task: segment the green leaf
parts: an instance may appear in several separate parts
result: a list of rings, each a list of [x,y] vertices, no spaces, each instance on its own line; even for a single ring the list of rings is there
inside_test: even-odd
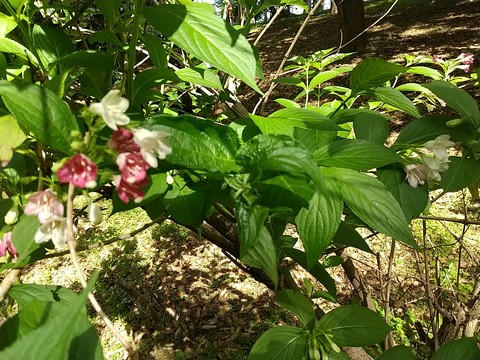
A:
[[[389,124],[387,119],[383,116],[377,113],[360,113],[353,117],[353,125],[355,133],[355,137],[360,140],[365,140],[374,143],[378,144],[383,145],[388,137],[389,133]]]
[[[337,70],[335,70],[325,71],[321,72],[312,78],[309,84],[309,88],[312,89],[318,85],[330,80],[342,73],[348,70],[345,69],[347,68],[341,68]]]
[[[379,360],[400,360],[398,359],[407,360],[417,360],[412,351],[412,348],[403,345],[399,345],[391,348],[386,351],[380,356]]]
[[[414,66],[406,68],[408,69],[404,72],[407,73],[422,75],[429,77],[435,80],[440,80],[444,77],[443,76],[438,70],[423,66]]]
[[[411,100],[409,99],[397,89],[389,87],[381,87],[374,90],[375,97],[379,100],[383,102],[407,113],[417,118],[421,117],[419,112]]]
[[[243,202],[239,202],[236,207],[236,213],[238,225],[238,229],[240,244],[240,257],[247,253],[249,249],[259,242],[259,239],[261,230],[264,226],[265,221],[268,214],[268,208],[258,205],[247,206]]]
[[[333,114],[331,118],[334,122],[338,124],[342,124],[354,121],[356,117],[361,115],[380,116],[384,118],[388,122],[390,119],[386,116],[380,113],[373,110],[357,108],[352,108],[348,109],[342,109]]]
[[[290,311],[295,314],[303,325],[305,329],[312,331],[314,328],[316,320],[312,302],[308,299],[307,299],[303,293],[297,290],[285,289],[287,290],[282,290],[276,294],[276,302]]]
[[[446,125],[447,122],[453,119],[451,117],[441,116],[429,116],[414,120],[401,130],[399,135],[392,148],[400,147],[406,144],[411,144],[420,145],[441,135],[447,134],[450,135],[450,140],[456,142],[467,141],[474,138],[473,132],[474,130],[471,126],[465,123],[462,124],[453,128]]]
[[[12,16],[8,16],[3,13],[0,13],[0,38],[5,38],[5,36],[17,27],[17,23],[15,20]]]
[[[284,247],[280,249],[280,258],[289,257],[306,270],[320,282],[334,299],[336,298],[336,287],[335,282],[329,274],[325,269],[323,265],[318,262],[314,264],[312,268],[308,268],[306,254],[302,251],[292,248]]]
[[[72,130],[80,130],[75,117],[69,108],[59,96],[41,86],[30,84],[15,84],[4,81],[0,81],[0,94],[8,109],[22,126],[33,133],[43,142],[58,150],[68,154],[71,150],[70,145],[72,141],[70,134]]]
[[[14,40],[7,38],[0,38],[0,52],[9,53],[13,54],[31,63],[33,66],[38,67],[39,63],[37,59],[33,53],[24,46]]]
[[[45,248],[41,245],[36,243],[34,239],[35,234],[40,224],[36,216],[27,216],[23,215],[20,219],[18,223],[14,228],[12,232],[12,240],[17,250],[19,256],[15,264],[15,267],[22,267],[28,264],[43,258],[46,252]]]
[[[63,309],[55,316],[49,317],[47,321],[42,325],[26,334],[6,349],[0,352],[0,358],[5,360],[28,359],[42,360],[57,359],[80,359],[76,353],[80,348],[75,342],[80,334],[76,333],[77,324],[82,321],[85,317],[83,310],[88,293],[92,288],[97,276],[93,276],[85,290],[68,306]],[[84,354],[89,354],[89,357],[97,359],[102,357],[93,357],[98,344],[98,338],[96,343],[83,341],[82,345],[89,348],[83,348]]]
[[[71,290],[60,286],[54,285],[26,284],[14,284],[8,294],[11,297],[18,303],[19,311],[22,311],[31,301],[36,300],[43,302],[60,302],[66,307],[76,300],[77,294]]]
[[[318,172],[316,163],[311,156],[310,152],[303,148],[300,143],[289,137],[281,135],[258,135],[242,145],[237,154],[237,163],[242,166],[245,172],[267,176],[269,172],[279,173],[288,173],[297,176],[304,174],[308,175],[314,180],[318,179]]]
[[[161,5],[146,8],[143,13],[147,20],[168,39],[186,51],[191,55],[216,67],[240,79],[257,91],[260,92],[255,80],[256,66],[256,58],[253,49],[242,34],[220,18],[215,15],[214,7],[209,4],[188,3],[188,5],[173,4]]]
[[[332,242],[344,245],[353,247],[373,254],[373,252],[368,245],[365,240],[355,229],[355,228],[342,221],[339,226]]]
[[[46,70],[52,70],[55,75],[55,72],[54,64],[60,59],[66,55],[72,53],[75,49],[74,45],[69,36],[60,29],[48,26],[42,26],[35,24],[32,31],[32,36],[33,44],[35,47],[40,60]]]
[[[427,205],[428,201],[428,185],[418,186],[415,188],[411,187],[406,180],[406,175],[402,168],[398,166],[390,166],[377,170],[377,178],[383,183],[392,194],[398,202],[407,220],[409,221],[422,213]]]
[[[228,173],[234,171],[238,168],[235,161],[235,157],[239,144],[238,138],[236,132],[231,128],[220,125],[208,120],[203,120],[188,116],[181,116],[176,118],[165,116],[156,116],[148,120],[148,128],[152,130],[157,130],[166,132],[170,134],[168,140],[172,148],[172,153],[165,158],[170,163],[186,167],[191,169],[204,170],[212,172]]]
[[[295,128],[312,129],[327,131],[336,131],[342,129],[327,117],[309,110],[296,108],[288,108],[277,111],[266,117],[259,116],[251,114],[250,117],[257,126],[259,127],[263,134],[280,134],[293,136]]]
[[[324,315],[316,325],[325,332],[333,335],[332,341],[341,346],[359,347],[372,345],[383,341],[391,329],[378,314],[364,307],[357,305],[343,305]]]
[[[121,6],[122,2],[122,0],[95,0],[96,5],[100,11],[105,17],[106,22],[111,26],[113,26],[120,17],[119,7]]]
[[[414,240],[402,210],[399,204],[392,195],[379,180],[369,175],[348,169],[336,168],[322,168],[321,171],[324,176],[330,177],[336,182],[345,202],[352,211],[363,221],[374,229],[378,231],[394,238],[417,249],[418,247]]]
[[[302,359],[307,347],[308,334],[302,329],[290,326],[279,326],[268,330],[260,337],[254,345],[249,355],[248,360],[263,360],[267,359],[276,360],[285,360]]]
[[[103,69],[108,70],[114,68],[114,61],[111,55],[103,51],[91,50],[83,50],[79,51],[73,52],[59,59],[58,63],[67,67],[78,68],[86,68]]]
[[[162,69],[167,67],[168,61],[162,40],[157,36],[149,34],[146,34],[144,37],[145,46],[150,56],[150,58],[155,67]]]
[[[196,68],[183,68],[175,71],[176,75],[183,81],[192,83],[211,88],[222,89],[222,85],[219,78],[214,71],[208,69]]]
[[[6,115],[1,117],[0,118],[0,162],[4,164],[8,163],[11,159],[13,155],[13,150],[24,142],[26,138],[25,134],[23,132],[18,125],[17,120],[10,115]]]
[[[273,100],[286,108],[300,108],[300,105],[297,103],[291,100],[284,98],[280,98]]]
[[[252,266],[262,269],[269,277],[276,288],[278,284],[278,262],[276,249],[273,240],[265,226],[261,226],[258,232],[257,242],[250,247],[243,256],[239,259],[246,264]]]
[[[204,192],[196,190],[194,184],[188,184],[179,176],[174,176],[175,181],[169,188],[169,189],[165,194],[162,201],[163,207],[167,208],[170,215],[178,222],[185,225],[191,225],[200,226],[202,223],[208,209],[206,195]]]
[[[321,131],[313,129],[304,129],[296,128],[294,132],[294,136],[296,140],[303,144],[306,148],[312,152],[316,151],[320,147],[324,146],[332,142],[336,138],[337,132],[335,131]]]
[[[173,70],[166,68],[161,68],[157,69],[148,69],[136,75],[133,85],[134,89],[134,95],[132,105],[137,106],[146,103],[151,100],[163,98],[163,95],[157,90],[152,90],[152,88],[156,88],[169,81],[175,82],[179,82],[181,81]]]
[[[387,81],[406,70],[406,68],[400,65],[388,62],[379,58],[371,57],[364,60],[351,71],[350,76],[350,87],[352,90],[352,95],[355,96],[364,91],[381,86]]]
[[[430,360],[480,360],[480,353],[477,344],[477,338],[461,338],[463,339],[453,340],[449,341],[443,344],[433,356]]]
[[[315,151],[313,155],[318,164],[323,165],[347,168],[355,170],[367,170],[379,167],[396,162],[401,162],[402,158],[392,150],[382,145],[363,140],[357,140],[346,139],[333,142]]]
[[[439,81],[433,81],[423,86],[428,89],[445,102],[449,106],[460,114],[462,117],[471,119],[472,124],[476,127],[478,127],[480,123],[480,111],[477,103],[466,91],[455,86],[446,81]]]
[[[307,265],[310,269],[314,264],[318,262],[318,259],[332,242],[334,236],[337,231],[342,213],[343,207],[343,202],[341,196],[336,189],[334,185],[330,183],[325,179],[323,187],[315,192],[309,203],[309,207],[301,209],[295,218],[295,223],[301,240],[304,246],[307,259]]]
[[[451,192],[458,191],[472,184],[480,178],[480,163],[478,160],[467,158],[453,157],[449,157],[449,168],[445,171],[441,173],[441,178],[439,185],[444,191]]]
[[[259,204],[268,207],[272,209],[285,207],[293,209],[297,212],[301,206],[308,207],[308,202],[312,197],[314,190],[311,183],[309,183],[305,177],[296,177],[288,175],[280,175],[264,180],[260,184],[256,184],[256,188],[261,195],[260,199],[258,200]]]

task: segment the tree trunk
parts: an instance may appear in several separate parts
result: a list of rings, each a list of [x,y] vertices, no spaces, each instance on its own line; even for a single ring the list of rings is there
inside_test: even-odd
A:
[[[366,47],[368,41],[367,38],[366,33],[362,33],[365,29],[365,16],[363,0],[335,0],[338,12],[339,26],[342,33],[342,45],[345,44],[341,51],[348,52],[362,52]]]

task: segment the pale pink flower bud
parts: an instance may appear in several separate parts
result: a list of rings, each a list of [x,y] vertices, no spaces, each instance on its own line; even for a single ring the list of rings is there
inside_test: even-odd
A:
[[[120,96],[120,90],[111,90],[101,101],[100,103],[95,103],[91,104],[89,108],[91,112],[98,115],[102,117],[107,125],[109,127],[114,130],[117,130],[117,125],[125,125],[129,123],[130,119],[125,113],[129,106],[129,100]]]
[[[150,166],[146,163],[144,159],[140,153],[122,153],[117,156],[116,162],[121,172],[122,178],[129,183],[133,184],[134,183],[143,181],[147,176],[147,171]]]
[[[411,187],[416,188],[419,184],[423,185],[428,178],[428,174],[430,170],[425,164],[408,164],[410,165],[406,165],[404,169],[406,173],[406,179]]]
[[[11,232],[7,232],[2,235],[2,240],[0,243],[0,257],[7,256],[5,255],[10,254],[13,259],[19,258],[18,257],[18,253],[14,245],[13,244],[11,236],[13,234]]]
[[[86,156],[82,154],[77,154],[67,161],[63,167],[57,171],[58,180],[62,183],[66,183],[71,182],[75,186],[81,188],[94,188],[96,185],[97,170],[97,166]]]
[[[55,194],[49,190],[45,190],[36,193],[30,196],[27,204],[24,209],[24,213],[27,215],[36,215],[40,223],[44,224],[57,218],[63,216],[64,208],[63,204],[60,202]]]
[[[18,209],[18,205],[16,204],[14,204],[10,210],[7,213],[4,218],[4,222],[9,225],[11,225],[15,223],[18,219],[19,212]]]
[[[443,64],[444,62],[444,60],[440,58],[441,57],[437,55],[433,55],[433,62],[439,63]]]

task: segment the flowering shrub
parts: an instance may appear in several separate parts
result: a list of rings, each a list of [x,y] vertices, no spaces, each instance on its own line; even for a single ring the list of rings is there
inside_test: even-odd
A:
[[[142,1],[136,1],[132,13],[116,1],[96,1],[94,10],[105,18],[109,31],[90,29],[95,36],[87,41],[70,28],[80,18],[87,25],[88,12],[59,11],[55,6],[8,2],[5,37],[18,26],[16,36],[6,37],[9,72],[18,74],[0,82],[2,124],[13,136],[2,147],[0,186],[2,190],[0,234],[1,271],[13,274],[43,258],[51,248],[67,248],[77,265],[73,202],[76,195],[86,195],[88,219],[94,224],[102,222],[103,214],[88,193],[114,185],[112,201],[115,212],[141,205],[152,219],[169,217],[180,224],[197,229],[244,268],[276,292],[276,301],[296,315],[301,326],[277,326],[264,333],[253,347],[249,359],[341,359],[342,346],[368,346],[381,343],[392,328],[374,311],[357,305],[343,305],[317,319],[312,300],[315,296],[336,301],[336,284],[325,269],[326,255],[348,245],[367,252],[371,249],[356,228],[366,228],[392,238],[415,251],[419,249],[408,223],[428,208],[428,191],[440,188],[449,193],[469,186],[475,189],[480,176],[479,155],[480,110],[474,99],[456,84],[464,80],[452,75],[455,70],[469,71],[473,57],[463,54],[451,61],[432,57],[408,58],[406,66],[369,57],[354,68],[329,68],[347,55],[322,51],[309,58],[295,58],[298,73],[293,80],[280,80],[299,86],[306,99],[304,109],[289,99],[278,100],[285,108],[266,116],[250,113],[247,118],[235,117],[226,124],[199,116],[179,114],[173,106],[189,88],[207,95],[197,96],[195,113],[212,112],[209,106],[233,95],[224,86],[232,75],[259,92],[255,77],[260,72],[257,51],[247,42],[245,30],[237,30],[214,15],[211,7],[194,3],[163,4],[144,8]],[[76,266],[84,291],[79,295],[65,289],[54,293],[51,287],[29,284],[0,287],[0,300],[7,296],[18,303],[18,314],[8,319],[0,328],[1,332],[15,334],[0,344],[0,359],[29,359],[33,353],[40,359],[69,358],[71,349],[78,349],[77,358],[103,358],[98,336],[90,337],[92,325],[85,315],[84,304],[87,298],[106,323],[110,324],[91,292],[95,276],[88,283],[80,267]],[[311,274],[326,291],[298,291],[299,284],[287,286],[290,273],[282,260],[291,259]],[[389,112],[400,111],[411,119],[390,147],[384,144],[389,136]],[[139,28],[149,32],[141,35],[142,46],[152,59],[152,69],[135,69]],[[188,58],[181,62],[193,66],[173,71],[167,66],[168,57],[178,46]],[[449,350],[457,346],[479,352],[471,338],[460,343],[448,344],[434,359],[448,359]],[[397,84],[396,80],[408,73],[423,76],[424,82]],[[283,231],[292,223],[300,237],[302,251]],[[336,87],[325,84],[348,72],[350,87]],[[441,116],[428,114],[436,103]],[[307,100],[312,93],[317,97],[315,107]],[[134,355],[134,350],[118,336],[124,347]],[[101,40],[116,31],[125,35]],[[250,10],[253,15],[263,4],[254,4]],[[440,66],[442,72],[423,65]],[[18,65],[32,70],[18,72]],[[411,100],[411,92],[421,93]],[[55,307],[55,317],[47,311]]]

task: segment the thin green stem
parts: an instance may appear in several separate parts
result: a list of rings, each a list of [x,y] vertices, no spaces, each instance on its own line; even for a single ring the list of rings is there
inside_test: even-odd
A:
[[[136,47],[139,35],[140,22],[141,18],[140,11],[144,5],[144,0],[135,0],[134,5],[134,20],[132,26],[132,33],[130,41],[128,57],[127,79],[126,81],[127,97],[130,102],[134,101],[133,100],[133,88],[134,68],[136,60]]]

